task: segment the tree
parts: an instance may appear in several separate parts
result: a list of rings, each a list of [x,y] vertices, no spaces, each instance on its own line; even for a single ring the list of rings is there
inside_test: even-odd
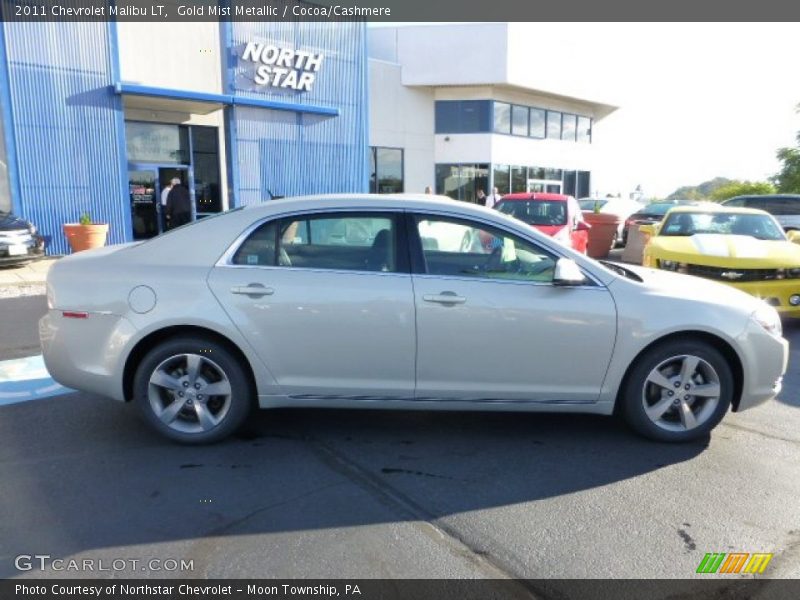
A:
[[[736,196],[745,195],[758,195],[771,194],[776,192],[776,188],[772,183],[766,182],[760,182],[740,181],[734,180],[712,191],[709,197],[711,200],[719,202]]]
[[[798,132],[796,140],[799,147],[792,148],[788,147],[781,148],[777,151],[776,155],[778,159],[783,165],[780,171],[775,175],[771,179],[780,193],[800,193],[800,132]],[[800,105],[797,106],[797,112],[800,112]]]

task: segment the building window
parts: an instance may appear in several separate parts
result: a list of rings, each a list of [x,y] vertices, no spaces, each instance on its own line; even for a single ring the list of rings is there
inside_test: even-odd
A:
[[[126,133],[127,156],[128,160],[134,162],[146,162],[188,165],[190,160],[189,151],[189,132],[186,126],[159,123],[125,121]]]
[[[446,195],[454,199],[476,203],[478,188],[487,191],[489,180],[489,164],[436,164],[436,193]]]
[[[456,133],[474,133],[489,132],[491,127],[491,100],[478,100],[476,101],[437,101],[435,105],[435,133],[439,134]]]
[[[497,187],[499,195],[503,195],[510,192],[510,165],[495,164],[493,167],[493,187]]]
[[[567,141],[576,141],[576,115],[564,113],[562,117],[562,128],[561,139]]]
[[[513,166],[511,169],[511,193],[527,192],[527,168],[523,166]]]
[[[561,180],[563,172],[562,169],[544,169],[544,175],[543,179],[548,180]]]
[[[371,161],[370,193],[402,193],[404,189],[404,149],[379,147],[370,147]]]
[[[192,125],[191,129],[192,139],[192,166],[194,170],[194,195],[198,215],[222,212],[222,196],[220,192],[219,153],[219,130],[215,127],[204,127]]]
[[[547,126],[546,137],[549,139],[561,139],[561,113],[556,111],[547,111]]]
[[[528,113],[529,109],[526,107],[514,105],[512,108],[512,134],[520,136],[528,136]]]
[[[494,102],[493,117],[493,129],[494,133],[511,134],[511,106],[512,105],[500,102]]]
[[[591,118],[579,116],[577,119],[577,141],[581,143],[591,143],[591,128],[592,122]]]
[[[537,108],[530,108],[530,131],[529,133],[530,137],[539,138],[544,138],[546,133],[545,110]]]

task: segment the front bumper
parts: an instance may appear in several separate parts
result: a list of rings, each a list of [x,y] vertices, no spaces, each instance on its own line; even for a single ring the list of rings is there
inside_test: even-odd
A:
[[[774,398],[782,391],[782,379],[787,369],[789,354],[789,343],[786,339],[777,337],[767,332],[757,323],[751,319],[743,333],[737,338],[739,350],[743,368],[743,387],[741,396],[738,403],[734,402],[734,410],[738,412],[758,405]]]
[[[800,296],[800,279],[785,279],[781,280],[737,283],[729,283],[734,287],[754,296],[761,298],[776,309],[778,312],[787,316],[800,316],[800,305],[796,306],[792,306],[789,301],[789,298],[794,295]]]

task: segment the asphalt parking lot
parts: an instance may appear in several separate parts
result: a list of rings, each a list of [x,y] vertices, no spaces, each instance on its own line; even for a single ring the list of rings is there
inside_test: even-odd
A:
[[[85,577],[89,576],[383,578],[692,578],[706,552],[774,552],[764,577],[800,577],[800,355],[800,323],[787,321],[784,329],[793,349],[781,399],[741,414],[728,416],[707,441],[685,445],[665,445],[637,438],[613,418],[588,416],[302,410],[262,411],[236,440],[209,447],[181,447],[153,434],[131,407],[81,392],[0,407],[0,577]],[[0,300],[0,361],[36,352],[36,321],[46,308],[42,296]],[[124,569],[107,572],[19,570],[14,565],[19,554],[45,554],[55,558],[128,560]],[[140,564],[151,559],[192,561],[191,571],[154,571]]]

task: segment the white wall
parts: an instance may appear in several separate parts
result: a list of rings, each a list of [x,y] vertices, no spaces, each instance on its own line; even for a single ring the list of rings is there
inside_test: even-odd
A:
[[[434,135],[434,93],[432,89],[404,87],[401,83],[401,69],[399,65],[375,60],[369,60],[369,117],[370,121],[369,146],[384,146],[404,149],[404,188],[406,192],[423,192],[426,186],[435,184]]]
[[[181,23],[135,22],[117,22],[120,63],[120,75],[123,82],[166,88],[213,93],[222,93],[222,62],[218,22]]]

